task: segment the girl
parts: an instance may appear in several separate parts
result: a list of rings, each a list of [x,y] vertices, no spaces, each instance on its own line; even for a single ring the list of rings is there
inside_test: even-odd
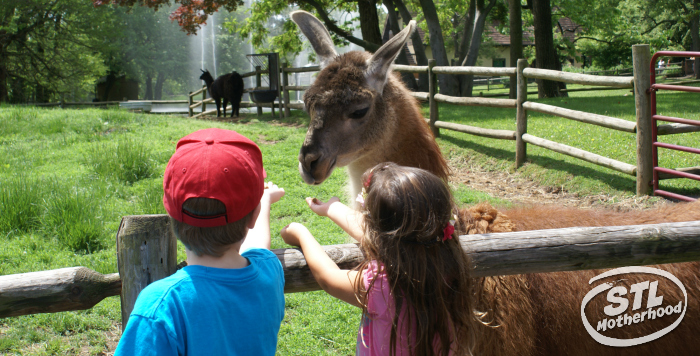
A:
[[[358,197],[360,212],[343,205],[335,196],[325,203],[307,197],[307,203],[315,213],[328,217],[359,242],[366,259],[354,270],[341,270],[328,256],[316,240],[303,225],[293,223],[282,229],[281,234],[286,243],[300,247],[316,280],[325,291],[337,298],[362,309],[363,315],[357,341],[356,355],[436,355],[469,354],[472,348],[474,337],[473,294],[470,281],[470,263],[460,244],[454,229],[453,204],[450,191],[445,182],[433,174],[421,169],[401,166],[391,163],[382,163],[366,172],[363,177],[364,189]]]

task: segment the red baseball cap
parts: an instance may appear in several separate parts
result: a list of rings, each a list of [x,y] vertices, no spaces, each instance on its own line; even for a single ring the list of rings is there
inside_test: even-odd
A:
[[[197,131],[184,137],[178,141],[175,152],[168,163],[165,171],[163,184],[164,192],[163,202],[168,214],[178,221],[197,227],[210,227],[221,226],[240,220],[257,207],[263,194],[265,173],[260,149],[254,142],[234,131],[212,128]],[[215,216],[198,216],[185,212],[182,208],[184,202],[191,198],[209,198],[221,201],[226,206],[226,213]]]

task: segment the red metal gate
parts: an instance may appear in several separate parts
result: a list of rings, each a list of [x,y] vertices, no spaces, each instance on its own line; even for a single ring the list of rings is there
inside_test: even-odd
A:
[[[673,176],[693,179],[700,182],[700,175],[667,168],[658,167],[658,147],[675,150],[700,154],[700,149],[659,142],[657,140],[657,123],[659,120],[669,122],[691,125],[700,126],[700,121],[680,118],[657,115],[656,94],[656,90],[669,90],[700,93],[700,87],[694,87],[675,85],[655,84],[656,70],[655,65],[659,57],[695,57],[695,61],[696,71],[700,60],[700,52],[658,51],[652,57],[650,65],[651,83],[650,95],[651,103],[652,125],[652,146],[653,168],[653,194],[684,201],[694,201],[697,199],[665,191],[659,189],[659,173],[665,173]]]

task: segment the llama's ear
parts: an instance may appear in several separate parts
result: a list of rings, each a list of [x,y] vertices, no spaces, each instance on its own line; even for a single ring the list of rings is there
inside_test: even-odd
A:
[[[321,68],[323,68],[331,62],[337,55],[330,35],[323,23],[314,16],[308,12],[299,10],[291,13],[290,17],[297,25],[301,31],[308,39],[319,58]]]
[[[415,29],[417,24],[413,19],[404,29],[394,36],[375,52],[367,62],[368,66],[365,75],[368,84],[380,93],[382,92],[387,79],[390,67]]]

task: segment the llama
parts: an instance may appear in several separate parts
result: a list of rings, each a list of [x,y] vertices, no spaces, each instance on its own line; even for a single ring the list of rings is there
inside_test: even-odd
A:
[[[396,74],[390,73],[391,64],[416,26],[414,20],[373,54],[357,51],[338,55],[324,25],[312,15],[303,11],[295,11],[290,16],[311,44],[319,59],[322,70],[303,98],[310,117],[310,124],[298,157],[300,175],[307,184],[321,184],[336,167],[348,166],[350,196],[355,197],[362,188],[361,177],[363,172],[378,163],[389,161],[404,165],[423,168],[447,180],[450,170],[419,110],[418,104]],[[479,311],[485,312],[482,318],[484,325],[474,332],[478,335],[475,355],[626,355],[695,354],[695,337],[700,330],[700,312],[700,262],[656,266],[680,278],[688,292],[688,310],[684,320],[674,331],[655,341],[634,347],[618,348],[601,345],[588,335],[581,321],[580,307],[584,296],[590,289],[587,281],[602,272],[595,270],[478,278],[474,280]],[[459,215],[462,234],[516,231],[581,226],[631,225],[636,224],[700,220],[700,202],[689,204],[679,204],[650,211],[624,213],[554,207],[517,208],[500,211],[485,203],[461,209]],[[612,337],[623,338],[658,330],[665,320],[659,319],[616,330]],[[588,304],[591,310],[602,310],[607,301],[598,297]],[[628,287],[644,277],[632,277],[615,283]],[[664,297],[677,302],[680,295],[669,292]],[[659,280],[659,287],[668,291],[666,282]]]
[[[239,117],[240,102],[244,91],[244,83],[242,77],[235,71],[231,73],[219,76],[215,81],[209,71],[202,70],[202,74],[199,79],[203,80],[206,84],[210,97],[214,99],[217,109],[217,117],[221,117],[221,100],[223,97],[223,116],[226,117],[226,108],[230,100],[232,106],[230,118],[234,116]]]

